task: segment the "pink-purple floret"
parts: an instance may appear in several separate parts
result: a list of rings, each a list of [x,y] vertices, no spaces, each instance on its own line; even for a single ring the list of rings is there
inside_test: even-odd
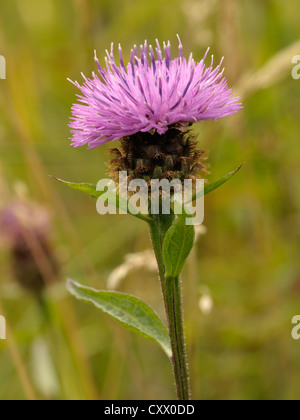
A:
[[[91,149],[112,140],[116,140],[140,132],[156,132],[162,135],[174,124],[187,123],[192,123],[203,120],[213,120],[234,114],[242,108],[239,98],[233,97],[221,70],[222,62],[213,70],[213,56],[209,68],[204,65],[209,49],[200,62],[195,62],[191,54],[188,61],[183,55],[181,42],[179,38],[179,56],[171,60],[171,48],[170,43],[163,45],[164,55],[157,40],[156,55],[151,45],[148,48],[147,41],[141,46],[139,54],[136,45],[131,52],[129,65],[125,66],[120,45],[119,50],[120,66],[116,63],[113,52],[113,43],[110,54],[107,50],[106,69],[101,67],[95,54],[95,59],[100,75],[93,74],[92,80],[83,76],[84,82],[82,86],[77,82],[71,82],[82,91],[82,95],[77,95],[80,103],[75,104],[72,109],[71,127],[72,131],[72,145],[76,147],[88,144]]]

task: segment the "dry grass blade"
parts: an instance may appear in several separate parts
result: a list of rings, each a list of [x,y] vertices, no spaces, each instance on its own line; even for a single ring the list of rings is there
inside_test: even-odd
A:
[[[292,58],[300,52],[300,40],[299,40],[280,51],[275,55],[260,69],[251,73],[246,74],[240,78],[233,90],[235,93],[244,98],[262,89],[268,88],[277,83],[291,74],[292,66]]]

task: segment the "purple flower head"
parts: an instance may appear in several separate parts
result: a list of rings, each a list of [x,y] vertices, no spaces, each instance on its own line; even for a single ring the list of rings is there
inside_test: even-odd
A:
[[[83,76],[84,82],[82,86],[77,82],[71,82],[82,91],[82,95],[78,95],[80,104],[75,104],[72,109],[73,116],[70,126],[72,130],[72,144],[76,147],[88,144],[90,148],[94,148],[111,140],[117,140],[126,136],[130,136],[138,132],[147,132],[163,134],[171,127],[183,127],[198,121],[222,118],[235,113],[242,108],[239,98],[233,97],[221,70],[222,61],[214,70],[213,65],[213,56],[210,66],[206,67],[204,63],[209,50],[200,62],[195,62],[191,54],[187,61],[183,55],[179,36],[179,54],[177,58],[171,60],[171,46],[164,43],[164,56],[158,40],[155,50],[145,42],[139,53],[136,46],[131,51],[130,62],[125,66],[122,54],[121,46],[119,46],[119,55],[120,65],[118,66],[114,57],[112,44],[110,54],[107,50],[106,69],[101,67],[95,54],[95,59],[98,67],[99,75],[93,74],[92,80]]]
[[[36,205],[21,201],[15,201],[0,211],[0,241],[3,237],[7,243],[13,247],[23,243],[26,237],[35,237],[44,240],[49,236],[50,221],[50,217],[46,209],[43,208]]]

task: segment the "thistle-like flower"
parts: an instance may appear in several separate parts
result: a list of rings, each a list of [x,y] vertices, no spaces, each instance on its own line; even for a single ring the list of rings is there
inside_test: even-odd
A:
[[[131,52],[130,62],[125,66],[120,46],[119,51],[120,65],[116,63],[112,46],[106,57],[106,68],[102,68],[95,55],[99,76],[94,73],[91,79],[85,78],[82,86],[77,82],[72,82],[81,92],[78,103],[73,106],[73,114],[70,126],[72,130],[72,144],[76,147],[87,145],[92,149],[109,141],[120,140],[120,147],[111,150],[110,173],[117,185],[116,189],[123,200],[115,200],[114,205],[123,210],[124,198],[122,194],[126,183],[136,185],[128,189],[132,194],[135,187],[143,194],[145,185],[148,207],[144,218],[142,210],[137,216],[147,221],[157,262],[170,337],[167,353],[171,358],[179,400],[189,400],[191,396],[186,358],[182,317],[180,278],[183,266],[194,244],[194,229],[190,220],[178,216],[177,208],[186,210],[186,206],[205,194],[197,189],[204,184],[197,179],[205,176],[207,167],[205,153],[197,148],[197,143],[189,128],[193,123],[204,120],[217,119],[236,113],[241,108],[240,99],[233,96],[221,69],[222,62],[214,69],[212,59],[209,68],[204,64],[208,51],[200,62],[195,62],[192,56],[187,60],[183,57],[181,42],[179,38],[179,56],[171,60],[171,46],[164,43],[162,50],[158,41],[155,50],[145,42],[138,51],[136,45]],[[70,281],[68,288],[76,297],[78,288],[84,295],[84,287]],[[72,184],[62,181],[73,188],[86,190],[85,184]],[[124,295],[118,299],[123,300],[122,313],[128,310]],[[211,309],[211,303],[206,298],[205,305],[206,312]],[[119,179],[119,172],[127,172],[126,180]],[[155,183],[157,196],[152,200],[152,187]],[[211,191],[219,187],[220,181],[211,185]],[[132,308],[129,304],[130,318],[134,318]],[[128,270],[126,265],[121,267],[121,271]],[[146,181],[131,183],[135,179]],[[133,326],[140,324],[128,322]],[[158,341],[154,335],[148,334]],[[171,210],[170,202],[174,205]],[[121,324],[126,317],[122,317]],[[118,316],[111,315],[119,320]],[[138,201],[143,201],[139,196]]]
[[[183,57],[181,42],[179,38],[179,56],[171,60],[171,46],[164,43],[164,57],[158,40],[156,50],[156,58],[152,45],[148,49],[147,41],[140,48],[140,55],[136,46],[132,50],[129,64],[125,66],[120,45],[119,50],[120,66],[117,66],[114,56],[112,43],[110,54],[107,50],[106,69],[101,67],[95,54],[95,58],[98,68],[100,77],[94,73],[92,79],[84,78],[84,83],[81,87],[78,82],[73,83],[83,92],[78,98],[81,103],[73,106],[73,117],[70,125],[73,135],[72,144],[76,147],[88,144],[91,149],[111,140],[116,140],[133,135],[139,132],[157,133],[162,136],[171,128],[185,131],[187,126],[201,120],[218,119],[236,113],[241,107],[239,99],[233,97],[221,70],[223,59],[217,67],[213,70],[213,56],[210,66],[206,67],[204,62],[209,50],[200,62],[195,62],[191,53],[189,60]]]
[[[233,97],[221,70],[222,61],[217,67],[213,69],[213,56],[209,68],[204,64],[208,51],[200,62],[196,62],[191,54],[187,61],[183,55],[181,42],[179,36],[179,56],[171,60],[171,46],[164,43],[164,56],[158,40],[155,54],[153,47],[145,42],[139,53],[136,46],[131,50],[130,63],[125,67],[121,46],[119,46],[119,67],[115,61],[112,44],[110,52],[106,51],[106,70],[101,67],[96,55],[95,58],[100,75],[93,74],[92,80],[83,76],[84,82],[81,87],[78,82],[73,82],[81,91],[83,95],[78,95],[80,103],[75,104],[72,109],[72,120],[70,126],[72,130],[72,144],[76,147],[88,144],[91,149],[110,141],[122,139],[121,150],[113,149],[110,165],[112,177],[120,171],[128,171],[130,178],[159,179],[181,179],[203,176],[207,173],[203,151],[197,150],[197,144],[188,132],[189,127],[197,121],[221,118],[235,113],[242,108],[238,98]]]

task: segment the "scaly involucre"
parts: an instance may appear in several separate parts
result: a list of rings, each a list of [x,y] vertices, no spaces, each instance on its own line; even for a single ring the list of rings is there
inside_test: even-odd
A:
[[[177,58],[171,60],[171,46],[164,43],[164,57],[160,45],[157,40],[156,56],[151,44],[148,48],[147,41],[141,46],[139,54],[136,46],[131,51],[130,62],[125,66],[120,45],[119,50],[120,66],[116,64],[112,44],[110,53],[106,51],[106,69],[101,68],[95,52],[95,60],[97,64],[100,77],[94,73],[92,79],[87,79],[83,74],[84,82],[82,86],[77,82],[71,82],[82,91],[82,95],[78,95],[80,103],[73,106],[70,126],[72,130],[72,145],[77,147],[88,144],[90,149],[112,140],[117,140],[126,136],[130,136],[138,132],[147,132],[163,134],[171,127],[190,124],[203,120],[218,119],[235,113],[241,108],[240,99],[233,97],[221,70],[222,61],[214,70],[213,65],[213,56],[209,68],[204,64],[208,51],[200,62],[195,62],[191,54],[188,61],[183,55],[181,42],[179,38],[179,54]]]

